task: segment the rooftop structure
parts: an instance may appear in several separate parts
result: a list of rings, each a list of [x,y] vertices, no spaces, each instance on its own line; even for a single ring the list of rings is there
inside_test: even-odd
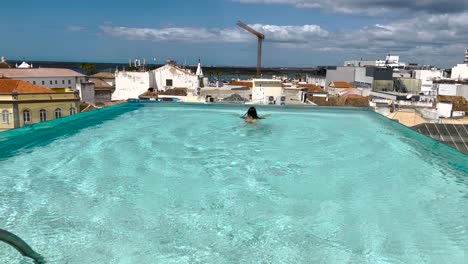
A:
[[[201,63],[199,59],[199,62],[197,66],[196,74],[195,75],[199,77],[203,77],[204,76],[203,73]]]
[[[356,60],[346,61],[344,62],[344,66],[364,67],[371,66],[383,67],[398,68],[404,68],[407,64],[403,62],[400,62],[400,60],[399,56],[391,55],[390,54],[386,56],[385,60]]]
[[[464,59],[464,63],[467,64],[468,64],[468,49],[465,50]]]
[[[28,69],[33,68],[33,65],[31,64],[26,63],[28,62],[23,61],[20,65],[16,65],[16,68],[21,69]]]

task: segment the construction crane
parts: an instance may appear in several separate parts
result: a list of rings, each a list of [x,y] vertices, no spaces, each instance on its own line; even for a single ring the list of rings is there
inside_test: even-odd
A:
[[[256,31],[244,23],[238,20],[237,25],[240,27],[244,29],[254,35],[257,36],[258,40],[257,60],[257,77],[260,78],[261,76],[261,66],[262,48],[262,44],[265,39],[265,35]]]

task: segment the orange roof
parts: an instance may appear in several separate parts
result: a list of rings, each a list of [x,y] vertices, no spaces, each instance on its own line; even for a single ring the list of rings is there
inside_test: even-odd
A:
[[[350,95],[346,95],[346,98],[369,98],[367,97],[355,94],[348,94]]]
[[[307,88],[308,92],[313,93],[313,92],[320,93],[325,93],[325,91],[320,87],[316,85],[312,84],[297,84],[297,87],[300,88]]]
[[[54,91],[50,89],[35,85],[25,81],[8,79],[0,79],[0,94],[11,94],[15,89],[18,94],[26,93],[24,94],[31,93],[54,93]]]
[[[335,88],[355,88],[354,86],[346,82],[333,82],[329,85]]]
[[[229,85],[236,86],[244,86],[250,88],[254,87],[253,86],[253,83],[248,81],[232,81],[234,82],[230,82]]]

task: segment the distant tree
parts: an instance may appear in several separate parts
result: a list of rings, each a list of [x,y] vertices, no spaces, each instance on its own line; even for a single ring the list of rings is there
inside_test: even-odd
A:
[[[80,65],[80,69],[84,71],[87,75],[91,75],[95,73],[96,71],[96,65],[94,64],[84,63]]]
[[[220,76],[224,75],[223,74],[223,72],[219,71],[217,71],[216,74],[218,76],[217,79],[220,80]]]
[[[129,71],[133,72],[138,70],[138,68],[134,66],[129,66],[128,68],[128,72]]]

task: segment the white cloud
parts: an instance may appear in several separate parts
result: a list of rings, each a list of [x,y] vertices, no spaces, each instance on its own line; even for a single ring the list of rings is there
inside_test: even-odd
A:
[[[416,62],[429,63],[437,65],[443,64],[448,61],[456,63],[462,56],[465,45],[468,45],[468,13],[447,15],[429,15],[407,19],[402,19],[389,23],[381,23],[353,30],[330,32],[317,25],[287,26],[256,24],[249,25],[254,29],[264,33],[271,49],[295,49],[293,52],[314,53],[326,52],[350,59],[363,57],[376,59],[387,53],[396,53]],[[241,29],[236,27],[220,29],[177,27],[159,28],[161,29],[116,27],[102,26],[103,34],[128,39],[167,42],[203,43],[255,43],[255,37]]]
[[[313,8],[331,12],[350,14],[364,14],[372,16],[376,16],[385,15],[390,17],[402,15],[402,13],[409,14],[413,14],[416,12],[420,12],[433,14],[456,13],[464,13],[468,8],[468,1],[460,0],[446,0],[442,1],[438,0],[415,0],[413,1],[401,0],[325,0],[231,0],[237,2],[251,4],[280,4],[291,5],[300,8]]]
[[[102,31],[108,35],[116,37],[122,37],[127,39],[159,41],[178,42],[203,43],[229,43],[250,42],[256,40],[254,36],[239,28],[210,29],[204,28],[178,27],[171,27],[155,29],[151,28],[137,28],[119,27],[101,26]],[[249,25],[255,29],[267,35],[266,41],[273,42],[280,42],[291,43],[308,42],[316,37],[326,37],[329,33],[316,25],[290,26],[265,25],[260,24]]]
[[[81,31],[86,29],[85,27],[79,26],[67,26],[65,29],[69,31]]]

